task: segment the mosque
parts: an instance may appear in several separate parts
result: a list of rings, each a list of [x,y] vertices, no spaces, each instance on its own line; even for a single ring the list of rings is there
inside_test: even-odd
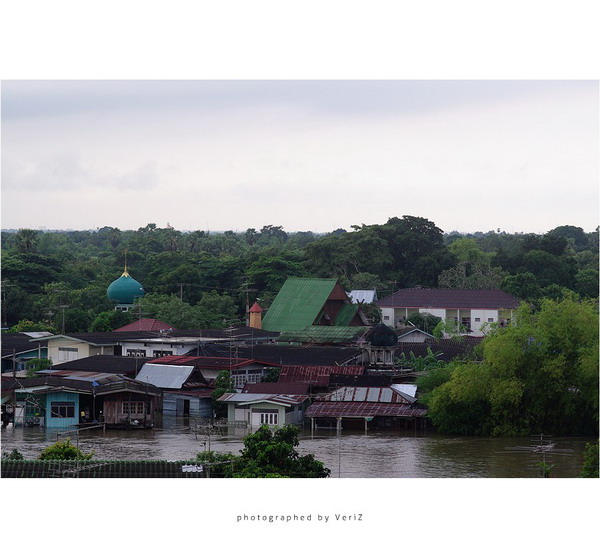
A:
[[[115,310],[128,311],[133,307],[135,300],[144,296],[145,292],[142,285],[130,276],[127,269],[127,265],[125,265],[124,271],[121,276],[110,284],[107,290],[107,296],[111,301],[115,302]]]

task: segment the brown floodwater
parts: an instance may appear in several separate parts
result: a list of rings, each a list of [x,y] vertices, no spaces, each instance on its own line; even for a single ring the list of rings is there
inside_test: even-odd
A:
[[[490,438],[445,436],[433,433],[386,432],[378,431],[365,432],[344,430],[339,437],[334,430],[318,429],[312,434],[309,428],[301,432],[299,454],[312,453],[330,469],[332,477],[353,478],[465,478],[469,477],[492,478],[529,478],[541,476],[539,463],[544,459],[552,467],[550,477],[579,477],[586,442],[595,440],[582,438],[551,438],[555,448],[542,455],[533,451],[533,438]],[[177,460],[194,458],[198,452],[208,449],[215,451],[236,453],[243,448],[243,436],[249,432],[243,429],[228,428],[216,429],[209,436],[197,430],[193,420],[173,419],[152,430],[90,430],[77,433],[32,427],[2,428],[2,454],[16,448],[27,458],[35,458],[48,445],[57,440],[57,432],[62,432],[61,437],[68,437],[84,451],[94,451],[94,457],[106,459],[156,459]]]

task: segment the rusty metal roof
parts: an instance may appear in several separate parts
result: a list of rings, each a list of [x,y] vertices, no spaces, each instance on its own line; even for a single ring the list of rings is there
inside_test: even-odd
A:
[[[288,382],[284,383],[272,382],[261,382],[259,383],[245,385],[242,391],[244,393],[255,393],[268,394],[266,393],[279,394],[284,393],[290,395],[303,395],[308,394],[311,384],[299,382]]]
[[[314,385],[325,386],[329,385],[329,379],[331,374],[344,375],[364,375],[366,367],[362,366],[283,366],[280,373],[278,383],[289,382],[295,382],[308,383]]]
[[[323,401],[317,401],[310,406],[306,411],[305,416],[311,418],[323,418],[327,417],[336,418],[340,417],[347,418],[357,417],[364,418],[379,416],[412,417],[423,417],[427,413],[426,409],[413,406],[409,404],[399,403],[384,403],[368,402],[346,401],[339,402]]]

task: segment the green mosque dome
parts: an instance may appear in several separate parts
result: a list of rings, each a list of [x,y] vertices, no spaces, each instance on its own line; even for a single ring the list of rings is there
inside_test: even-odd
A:
[[[133,304],[135,299],[142,297],[145,293],[142,285],[137,281],[131,277],[125,267],[125,270],[121,276],[121,277],[111,283],[107,290],[107,297],[111,300],[119,304]]]

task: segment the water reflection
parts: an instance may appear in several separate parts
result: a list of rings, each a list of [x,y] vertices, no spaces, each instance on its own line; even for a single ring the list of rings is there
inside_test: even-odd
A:
[[[479,477],[496,478],[519,477],[540,477],[540,455],[527,451],[518,451],[512,448],[532,445],[530,439],[448,437],[430,433],[382,432],[360,432],[345,431],[339,437],[334,430],[319,429],[312,434],[308,428],[302,432],[299,449],[301,454],[312,453],[332,471],[332,477],[353,478],[402,478]],[[205,450],[236,453],[243,448],[242,438],[248,433],[244,428],[226,428],[213,431],[211,435],[198,431],[193,420],[173,419],[152,430],[112,431],[93,430],[67,434],[84,452],[94,451],[95,457],[110,459],[188,459]],[[2,452],[9,452],[16,448],[27,458],[36,458],[44,447],[57,440],[57,430],[37,428],[10,427],[2,430]],[[558,438],[556,447],[571,452],[547,454],[547,462],[553,466],[551,477],[578,477],[580,471],[584,446],[588,440],[579,438]]]

